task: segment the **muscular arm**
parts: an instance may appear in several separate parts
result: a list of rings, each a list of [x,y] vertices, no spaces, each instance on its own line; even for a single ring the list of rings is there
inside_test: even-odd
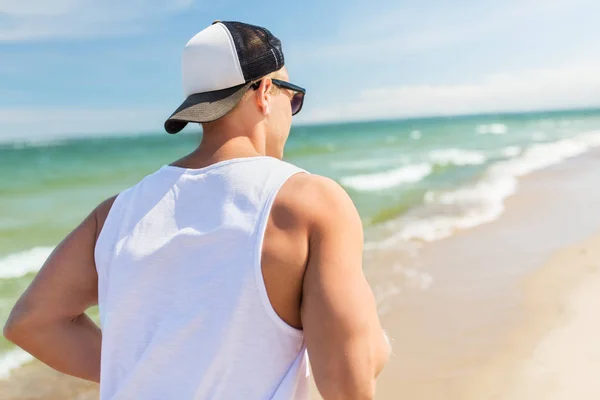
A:
[[[100,370],[101,331],[84,312],[90,307],[97,304],[97,276],[94,259],[94,248],[99,229],[99,214],[107,215],[114,198],[103,203],[93,212],[55,249],[33,281],[15,305],[4,328],[4,335],[8,339],[51,367],[61,372],[84,379],[99,382]]]
[[[312,175],[313,185],[309,215],[309,258],[304,280],[302,310],[302,321],[310,359],[317,387],[325,400],[340,399],[370,399],[374,396],[375,380],[389,357],[390,348],[379,322],[374,297],[362,271],[362,252],[363,242],[362,225],[356,209],[347,194],[333,181]]]

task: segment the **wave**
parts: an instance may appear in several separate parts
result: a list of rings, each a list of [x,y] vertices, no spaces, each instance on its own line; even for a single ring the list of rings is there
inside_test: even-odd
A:
[[[505,134],[509,131],[506,125],[498,123],[495,124],[486,124],[478,125],[476,129],[476,132],[481,135],[488,134],[500,135]]]
[[[372,158],[359,160],[347,161],[334,161],[330,162],[330,167],[334,169],[343,170],[359,170],[372,169],[384,167],[396,166],[400,163],[405,162],[408,160],[406,157],[397,157],[395,158]]]
[[[512,158],[517,156],[521,154],[522,150],[523,149],[519,146],[508,146],[501,150],[503,156],[507,158]]]
[[[441,206],[441,214],[407,221],[398,234],[394,235],[394,239],[433,241],[441,239],[452,235],[455,231],[467,229],[496,220],[504,211],[504,200],[516,192],[517,182],[515,178],[506,177],[495,180],[483,181],[473,186],[438,194],[429,191],[425,196],[426,203],[434,208]]]
[[[341,184],[346,187],[361,191],[376,191],[388,189],[407,183],[414,183],[423,179],[431,173],[433,169],[431,165],[427,163],[410,165],[391,170],[370,174],[365,174],[345,177],[341,179]]]
[[[0,139],[0,148],[7,148],[15,150],[19,150],[29,148],[42,148],[62,146],[68,143],[68,140],[58,138],[54,139],[38,139],[32,138],[34,139],[24,139],[10,140],[4,141]]]
[[[410,135],[411,139],[416,140],[417,140],[421,139],[422,135],[421,131],[417,130],[413,130]]]
[[[570,139],[565,139],[554,142],[533,145],[528,149],[524,151],[521,157],[499,163],[493,166],[490,171],[491,175],[498,176],[512,176],[517,177],[526,175],[532,172],[558,164],[568,159],[582,154],[594,147],[600,146],[600,131],[580,135]]]
[[[455,148],[435,150],[429,153],[429,157],[432,162],[438,165],[446,166],[451,164],[459,166],[470,165],[477,165],[484,164],[487,160],[486,156],[482,153],[477,151],[466,150]]]
[[[400,240],[434,241],[453,235],[456,231],[470,228],[494,221],[500,217],[504,211],[504,201],[518,190],[518,178],[531,173],[563,162],[568,159],[581,155],[592,148],[600,146],[600,131],[594,131],[552,143],[536,144],[527,149],[518,157],[500,162],[489,167],[482,180],[470,186],[443,192],[427,192],[424,197],[425,203],[424,207],[388,223],[394,225],[394,234],[388,238],[377,243],[371,243],[368,247],[384,248],[394,246]],[[516,149],[509,153],[515,153]]]
[[[0,379],[5,379],[9,377],[11,371],[33,360],[35,358],[28,353],[20,349],[14,349],[0,355]]]
[[[42,266],[53,250],[51,247],[36,247],[31,249],[17,253],[11,254],[3,258],[0,258],[0,279],[18,278],[26,275],[30,273],[37,272]]]

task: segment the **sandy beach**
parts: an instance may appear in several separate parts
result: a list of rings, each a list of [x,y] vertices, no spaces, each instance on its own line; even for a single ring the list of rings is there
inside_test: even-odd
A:
[[[558,254],[547,267],[557,272],[567,266],[574,273],[579,275],[575,287],[559,301],[546,303],[549,312],[558,314],[559,318],[555,326],[543,335],[542,339],[536,343],[528,360],[517,369],[514,383],[507,392],[505,399],[510,400],[533,399],[560,400],[575,399],[600,399],[600,382],[597,378],[600,370],[600,320],[598,312],[600,305],[600,237],[596,237],[581,245],[572,247]],[[542,278],[536,284],[539,290],[546,290],[563,285],[571,279],[563,272],[554,275],[554,282],[549,277],[544,289],[541,288]],[[538,296],[536,303],[543,300]]]
[[[394,355],[379,380],[377,399],[471,400],[476,399],[524,400],[529,399],[600,399],[600,385],[595,377],[600,369],[600,321],[597,316],[600,305],[600,216],[596,209],[600,202],[600,191],[594,183],[600,182],[599,153],[593,152],[563,164],[533,174],[522,179],[519,193],[507,200],[506,211],[497,221],[464,231],[444,240],[422,245],[415,257],[409,260],[413,273],[394,276],[394,268],[369,269],[368,278],[374,287],[383,287],[391,278],[416,282],[380,299],[381,318],[394,343]],[[93,399],[98,397],[97,385],[64,376],[35,361],[12,372],[10,379],[0,380],[0,400],[29,399]],[[392,250],[381,253],[377,262],[385,265],[396,259]]]
[[[382,321],[394,339],[394,356],[379,380],[377,399],[525,399],[572,398],[593,399],[597,384],[590,376],[600,370],[600,359],[596,356],[599,343],[591,338],[600,337],[600,324],[594,318],[594,310],[600,306],[600,235],[600,215],[597,211],[600,197],[596,182],[600,182],[599,153],[594,152],[522,179],[518,194],[508,199],[505,212],[499,220],[460,233],[445,240],[425,245],[412,268],[434,277],[430,290],[404,290],[385,305]],[[553,398],[546,395],[550,389],[549,380],[562,389],[552,391]],[[372,283],[386,277],[370,276]]]
[[[88,400],[98,399],[98,385],[94,383],[67,376],[51,369],[38,361],[34,361],[14,371],[8,380],[0,381],[0,399],[5,400]]]

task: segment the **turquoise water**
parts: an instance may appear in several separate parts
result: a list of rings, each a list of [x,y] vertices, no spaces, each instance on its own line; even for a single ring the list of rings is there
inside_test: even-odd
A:
[[[551,113],[441,118],[293,127],[286,150],[285,159],[315,173],[331,177],[342,184],[354,200],[366,228],[367,253],[401,242],[437,240],[465,228],[492,221],[502,213],[504,199],[518,189],[518,177],[583,153],[600,144],[600,110]],[[147,174],[193,150],[199,140],[199,134],[192,133],[171,136],[163,133],[133,136],[0,143],[0,322],[4,321],[17,297],[26,287],[53,247],[101,201],[134,184]],[[0,375],[6,364],[11,345],[0,337]]]

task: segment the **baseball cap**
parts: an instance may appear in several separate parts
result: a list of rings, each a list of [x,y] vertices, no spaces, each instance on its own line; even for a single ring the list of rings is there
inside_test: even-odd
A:
[[[234,21],[215,21],[212,25],[195,35],[186,45],[182,59],[183,88],[186,99],[166,121],[164,125],[166,131],[171,134],[179,132],[190,122],[210,122],[221,118],[235,107],[254,81],[282,68],[285,64],[280,40],[274,36],[266,28]]]

